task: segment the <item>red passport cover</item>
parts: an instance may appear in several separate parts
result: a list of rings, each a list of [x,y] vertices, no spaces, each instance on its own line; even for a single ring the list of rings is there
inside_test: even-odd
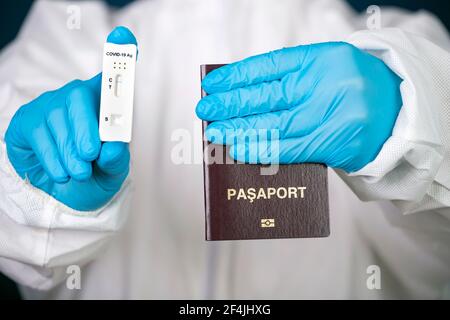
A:
[[[203,163],[206,225],[206,240],[229,240],[326,237],[330,235],[327,178],[327,167],[321,164],[307,164],[279,165],[278,172],[273,175],[261,175],[261,165],[236,163],[228,156],[228,147],[220,145],[213,145],[203,138],[203,150],[206,155],[211,149],[222,154],[228,161],[221,164],[207,161]],[[224,65],[201,65],[201,75],[202,79],[211,71]],[[203,121],[203,132],[208,123]],[[207,94],[202,89],[202,98]]]

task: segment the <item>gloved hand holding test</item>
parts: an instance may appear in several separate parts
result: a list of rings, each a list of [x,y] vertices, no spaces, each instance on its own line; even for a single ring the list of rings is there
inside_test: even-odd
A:
[[[20,107],[11,121],[5,136],[8,158],[19,176],[67,206],[77,211],[92,211],[101,208],[119,191],[128,175],[130,156],[127,144],[131,139],[134,81],[134,69],[136,60],[137,40],[129,29],[119,26],[109,34],[105,48],[104,73],[100,73],[87,80],[74,80],[55,90],[49,91]],[[100,99],[102,107],[99,113]]]

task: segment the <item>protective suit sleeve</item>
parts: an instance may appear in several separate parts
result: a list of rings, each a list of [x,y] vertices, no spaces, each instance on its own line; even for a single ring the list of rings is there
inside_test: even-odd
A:
[[[378,30],[369,30],[357,32],[350,37],[349,42],[358,47],[380,58],[395,72],[402,78],[401,89],[403,104],[397,119],[391,136],[385,143],[375,160],[356,172],[349,174],[338,172],[343,179],[362,200],[391,200],[404,214],[428,211],[432,210],[450,220],[450,88],[450,57],[448,36],[442,27],[427,14],[409,16],[409,19],[398,17],[405,28],[386,28]],[[422,27],[425,18],[433,28],[427,30]],[[426,36],[432,32],[433,36]]]
[[[0,260],[0,271],[18,283],[37,289],[44,290],[50,289],[68,277],[68,266],[76,265],[81,267],[102,252],[113,236],[123,226],[129,210],[130,181],[125,181],[119,193],[103,207],[95,211],[75,211],[64,205],[18,176],[8,159],[4,139],[6,129],[14,113],[20,106],[36,97],[41,93],[58,87],[76,77],[87,78],[91,75],[97,73],[100,67],[101,47],[111,27],[105,5],[97,2],[87,3],[83,15],[87,19],[82,29],[74,31],[65,27],[68,16],[66,2],[38,1],[34,5],[16,40],[0,54]],[[79,33],[93,30],[89,26],[90,21],[96,21],[95,36]],[[93,59],[82,58],[87,56]]]
[[[94,258],[105,246],[116,232],[124,223],[129,204],[130,183],[126,182],[122,188],[121,192],[105,206],[96,211],[84,212],[72,210],[18,176],[8,161],[3,141],[1,146],[0,175],[0,270],[14,280],[30,287],[43,290],[49,289],[64,279],[67,275],[67,267],[71,265],[82,266]]]

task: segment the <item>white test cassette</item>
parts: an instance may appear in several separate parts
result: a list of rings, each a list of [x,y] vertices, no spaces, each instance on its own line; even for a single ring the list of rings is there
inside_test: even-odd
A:
[[[101,97],[99,117],[99,132],[101,141],[113,141],[130,142],[132,135],[134,88],[137,47],[133,44],[122,44],[105,43],[103,55],[103,67]]]

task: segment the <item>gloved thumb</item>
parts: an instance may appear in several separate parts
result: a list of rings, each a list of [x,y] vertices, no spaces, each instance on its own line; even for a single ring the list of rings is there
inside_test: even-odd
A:
[[[102,144],[99,158],[96,161],[96,165],[103,175],[99,175],[104,178],[108,176],[112,177],[126,177],[128,173],[129,167],[130,155],[128,147],[128,144],[120,142],[106,142]]]

